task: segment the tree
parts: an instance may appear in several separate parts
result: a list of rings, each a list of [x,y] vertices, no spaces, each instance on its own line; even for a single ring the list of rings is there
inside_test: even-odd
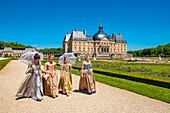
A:
[[[62,54],[62,48],[46,48],[42,49],[38,50],[38,51],[43,53],[44,54]]]
[[[169,43],[165,45],[160,45],[154,48],[149,48],[141,50],[133,51],[128,51],[129,54],[132,54],[135,58],[135,56],[142,57],[153,57],[161,55],[162,56],[166,56],[164,57],[169,56],[170,56],[170,43]]]
[[[23,50],[26,48],[33,48],[31,46],[27,46],[19,43],[17,42],[6,42],[0,41],[0,49],[4,49],[6,47],[11,47],[12,49]]]

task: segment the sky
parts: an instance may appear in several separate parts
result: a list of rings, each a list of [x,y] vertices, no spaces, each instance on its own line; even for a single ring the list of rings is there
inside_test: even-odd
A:
[[[66,33],[68,32],[71,33],[75,29],[82,30],[86,29],[88,35],[92,36],[98,31],[98,27],[101,22],[104,28],[104,32],[109,35],[113,33],[117,34],[120,33],[122,34],[128,45],[128,50],[137,50],[151,47],[155,47],[159,45],[170,43],[170,0],[0,0],[0,41],[10,42],[12,41],[21,43],[26,45],[30,45],[37,48],[55,48],[62,47],[62,42]]]

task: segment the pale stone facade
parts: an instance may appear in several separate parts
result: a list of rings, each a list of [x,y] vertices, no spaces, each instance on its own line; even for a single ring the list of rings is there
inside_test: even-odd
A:
[[[4,49],[0,50],[0,52],[1,56],[5,57],[4,56],[19,57],[24,53],[28,51],[37,51],[33,48],[27,48],[24,50],[14,50],[10,47],[5,47]]]
[[[65,53],[70,52],[81,56],[82,55],[88,54],[92,56],[103,57],[109,57],[117,55],[121,55],[122,56],[127,54],[127,44],[122,35],[120,34],[113,34],[110,36],[104,33],[102,24],[99,27],[99,31],[93,36],[87,36],[86,34],[86,30],[83,31],[73,30],[71,34],[67,33],[63,41],[63,53]]]

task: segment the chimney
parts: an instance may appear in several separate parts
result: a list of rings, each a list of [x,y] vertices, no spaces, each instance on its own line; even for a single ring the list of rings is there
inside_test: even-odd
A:
[[[83,31],[85,36],[86,36],[86,30]]]

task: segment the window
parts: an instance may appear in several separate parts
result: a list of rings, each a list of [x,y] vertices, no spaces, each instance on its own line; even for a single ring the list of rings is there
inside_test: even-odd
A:
[[[74,49],[74,52],[76,52],[76,46]]]

